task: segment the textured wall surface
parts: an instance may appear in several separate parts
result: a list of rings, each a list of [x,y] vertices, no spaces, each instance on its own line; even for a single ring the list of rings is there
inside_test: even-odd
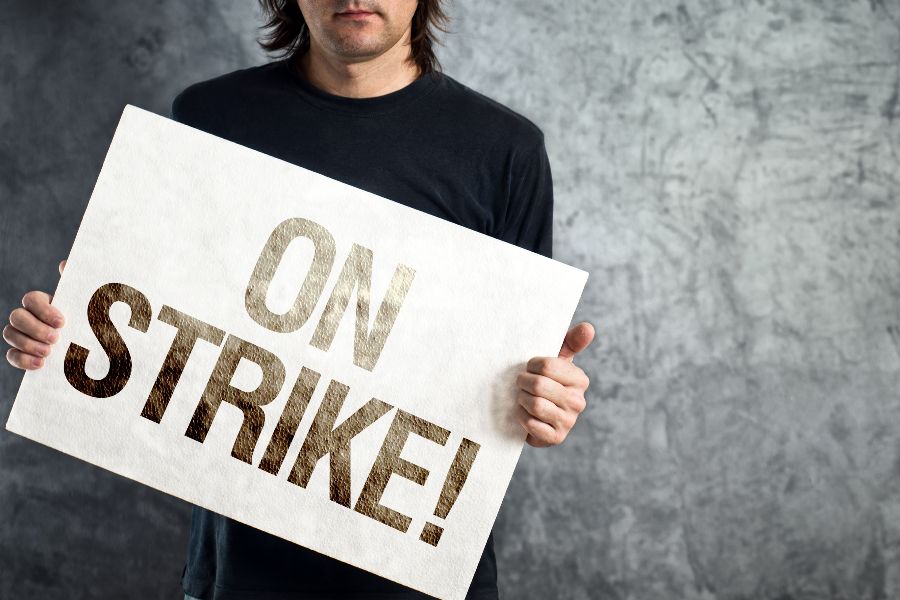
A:
[[[447,73],[533,119],[545,131],[556,189],[555,256],[592,272],[578,317],[593,321],[600,336],[581,360],[593,381],[588,410],[562,448],[525,451],[496,528],[502,592],[506,598],[772,600],[900,598],[900,204],[896,193],[900,136],[900,0],[631,0],[518,0],[497,3],[456,0],[454,32],[440,54]],[[128,102],[165,114],[173,95],[188,83],[264,60],[253,44],[256,20],[253,1],[64,2],[4,0],[0,33],[0,306],[5,314],[28,288],[53,289],[56,262],[66,255],[122,106]],[[175,598],[183,556],[189,507],[177,500],[0,431],[0,598]],[[4,423],[21,374],[0,367],[0,418]]]

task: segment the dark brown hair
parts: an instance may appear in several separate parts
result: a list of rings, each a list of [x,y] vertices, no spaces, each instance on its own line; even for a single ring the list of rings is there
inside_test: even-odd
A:
[[[309,30],[296,0],[259,0],[266,21],[262,28],[268,30],[258,42],[268,52],[292,59],[308,51],[310,42]],[[435,71],[440,71],[441,67],[433,49],[434,44],[439,43],[436,34],[436,29],[446,33],[449,18],[443,9],[444,0],[418,0],[418,5],[412,20],[411,43],[411,58],[419,68],[420,76]]]

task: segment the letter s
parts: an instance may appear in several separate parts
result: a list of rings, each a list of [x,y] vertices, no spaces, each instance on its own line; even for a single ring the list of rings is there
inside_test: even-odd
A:
[[[74,388],[87,395],[97,398],[106,398],[117,394],[126,384],[130,376],[132,367],[131,356],[122,338],[109,317],[109,310],[112,304],[119,301],[124,302],[130,306],[131,312],[129,326],[142,332],[147,332],[152,315],[152,309],[148,300],[142,293],[127,285],[119,283],[108,283],[96,290],[89,303],[87,311],[88,320],[93,331],[101,346],[109,358],[110,366],[107,374],[104,378],[96,380],[88,376],[85,371],[85,364],[90,350],[72,342],[69,347],[64,362],[65,377]]]

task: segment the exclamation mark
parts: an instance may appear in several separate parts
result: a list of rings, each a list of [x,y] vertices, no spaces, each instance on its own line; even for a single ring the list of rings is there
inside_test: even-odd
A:
[[[464,438],[459,447],[446,477],[438,502],[434,511],[434,515],[442,519],[446,518],[457,499],[462,488],[465,483],[480,446],[479,444],[468,439]],[[443,528],[427,521],[420,535],[420,540],[433,546],[437,546],[443,532]]]

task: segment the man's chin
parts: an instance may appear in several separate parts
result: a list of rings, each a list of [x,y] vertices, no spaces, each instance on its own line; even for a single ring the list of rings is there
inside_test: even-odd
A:
[[[376,57],[383,53],[390,48],[379,44],[378,45],[370,44],[363,45],[357,44],[340,44],[332,46],[332,50],[341,57],[354,60],[364,60]]]

